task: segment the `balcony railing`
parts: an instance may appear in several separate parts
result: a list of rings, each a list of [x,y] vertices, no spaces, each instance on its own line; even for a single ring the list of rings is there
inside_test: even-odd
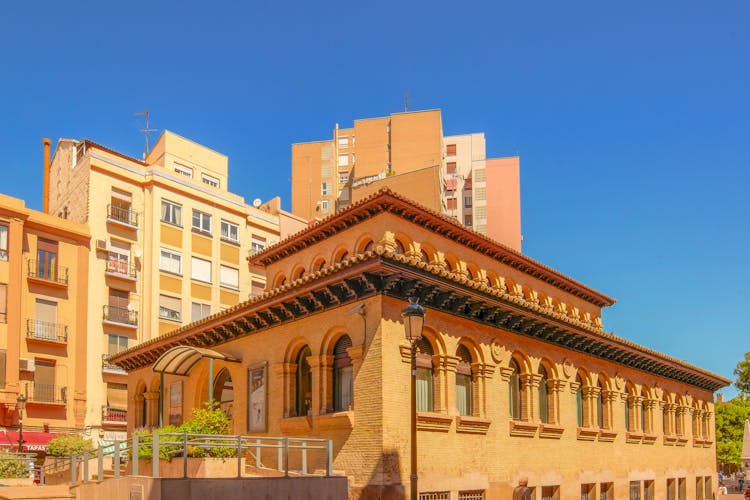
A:
[[[106,405],[102,407],[102,423],[105,424],[123,424],[123,425],[127,423],[127,410],[115,409]]]
[[[26,385],[26,395],[28,403],[29,402],[55,404],[65,404],[67,401],[67,386],[62,386],[33,382]]]
[[[136,327],[138,323],[138,313],[135,311],[131,311],[124,307],[104,305],[103,308],[103,320],[109,322],[121,324]]]
[[[107,359],[115,354],[102,354],[102,369],[107,372],[125,374],[128,373],[117,365],[109,363]]]
[[[134,265],[129,263],[129,262],[112,259],[107,261],[106,274],[113,275],[123,277],[131,279],[136,279],[136,269]]]
[[[68,336],[68,326],[65,325],[32,319],[27,319],[26,326],[27,334],[27,338],[62,343],[66,343]]]
[[[129,208],[121,207],[109,204],[107,207],[107,220],[138,228],[139,213]]]
[[[47,281],[61,285],[68,286],[68,268],[54,265],[50,266],[46,266],[38,261],[32,260],[27,261],[28,277],[30,278]]]

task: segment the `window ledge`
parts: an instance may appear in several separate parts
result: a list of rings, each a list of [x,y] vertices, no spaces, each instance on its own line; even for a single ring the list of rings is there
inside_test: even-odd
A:
[[[212,238],[212,234],[211,231],[208,231],[194,227],[192,227],[191,230],[192,233],[198,235],[203,236],[208,238]]]
[[[444,432],[448,432],[454,419],[446,414],[431,412],[417,412],[417,429],[420,430]]]
[[[585,441],[595,441],[599,434],[599,429],[582,427],[577,427],[577,439]]]
[[[663,444],[666,446],[674,446],[677,442],[678,438],[674,435],[667,435],[663,436]]]
[[[510,420],[509,424],[511,436],[528,437],[534,437],[539,424],[530,422],[526,422],[517,420]]]
[[[183,274],[181,273],[177,273],[169,271],[163,269],[159,269],[160,273],[165,274],[169,276],[177,277],[182,278],[183,276]]]
[[[598,441],[603,442],[613,442],[617,436],[617,432],[611,430],[605,429],[599,431],[598,437]]]
[[[236,240],[229,239],[222,237],[221,236],[221,241],[222,243],[226,243],[231,245],[239,247],[240,246],[240,242]]]
[[[225,290],[235,292],[239,292],[240,290],[241,289],[237,286],[225,284],[220,284],[220,288]]]
[[[491,423],[491,421],[483,418],[468,416],[456,416],[456,432],[459,433],[486,434]]]
[[[713,441],[709,440],[705,440],[704,442],[703,440],[703,447],[705,448],[709,448],[713,445]]]
[[[693,441],[693,446],[696,447],[703,447],[703,446],[705,442],[704,440],[699,438],[695,438]]]
[[[169,226],[179,229],[184,229],[184,226],[162,219],[160,219],[160,222]]]
[[[324,414],[313,417],[314,426],[317,430],[340,429],[352,429],[354,426],[354,411],[350,410],[346,411],[342,411]]]
[[[644,434],[643,436],[642,443],[645,444],[653,444],[657,441],[657,437],[656,435],[648,434]]]
[[[635,444],[640,444],[643,439],[643,435],[642,433],[632,432],[627,432],[626,435],[626,443]]]
[[[679,436],[677,439],[676,446],[679,446],[683,447],[687,445],[688,439],[687,438],[683,436]]]
[[[542,423],[539,428],[539,437],[541,438],[560,439],[564,431],[564,427],[557,425]]]
[[[280,430],[285,434],[303,434],[311,431],[312,427],[312,416],[302,416],[300,417],[289,417],[281,419],[280,418],[279,425]]]

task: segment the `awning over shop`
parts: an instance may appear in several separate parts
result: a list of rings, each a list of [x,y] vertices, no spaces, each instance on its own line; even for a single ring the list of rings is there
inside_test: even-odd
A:
[[[152,366],[152,371],[158,373],[170,374],[182,376],[188,375],[190,371],[198,362],[204,358],[211,360],[216,360],[234,362],[240,361],[225,354],[209,349],[193,347],[194,346],[177,346],[170,349],[160,356]]]
[[[49,441],[54,437],[56,437],[56,433],[32,431],[25,431],[23,434],[23,441],[22,450],[31,452],[42,451],[46,451]],[[18,431],[5,431],[0,439],[0,447],[7,449],[14,450],[18,449]]]

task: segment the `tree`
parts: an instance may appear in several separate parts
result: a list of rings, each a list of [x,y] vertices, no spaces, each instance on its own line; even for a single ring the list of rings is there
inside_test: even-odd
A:
[[[739,361],[733,373],[738,377],[736,378],[735,385],[740,392],[745,395],[750,395],[750,352],[746,352],[745,355],[744,360]]]
[[[717,460],[720,466],[734,465],[738,468],[741,464],[741,452],[745,421],[750,419],[750,399],[743,394],[725,403],[716,403],[715,407]]]

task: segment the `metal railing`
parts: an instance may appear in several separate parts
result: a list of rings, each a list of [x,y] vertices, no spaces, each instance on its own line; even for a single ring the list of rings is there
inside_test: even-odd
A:
[[[35,260],[28,260],[27,265],[28,277],[52,282],[63,285],[68,285],[68,269],[69,268],[55,265],[44,265],[40,262]]]
[[[102,408],[102,423],[108,423],[127,424],[127,410],[116,409],[111,407],[105,404]]]
[[[121,276],[134,279],[137,277],[136,269],[135,265],[131,264],[127,262],[114,259],[107,260],[106,273],[109,274]]]
[[[67,401],[67,387],[49,384],[33,382],[26,385],[26,393],[27,401],[32,402],[58,404],[65,404]]]
[[[44,467],[42,475],[56,474],[69,472],[72,485],[79,483],[79,472],[84,483],[90,480],[91,462],[95,461],[96,479],[100,481],[104,479],[105,459],[110,460],[114,477],[121,477],[123,464],[129,461],[131,474],[143,474],[140,465],[141,460],[157,457],[166,458],[173,462],[182,459],[182,477],[188,477],[188,458],[198,450],[212,453],[226,460],[236,459],[236,478],[251,475],[243,472],[243,465],[284,475],[320,475],[331,476],[333,471],[333,444],[331,440],[320,439],[242,436],[238,435],[210,435],[175,433],[154,434],[136,435],[124,441],[115,441],[96,450],[77,455]],[[312,453],[324,453],[325,470],[310,472],[308,465]],[[160,478],[160,459],[151,460],[150,469],[151,477]],[[263,464],[264,457],[276,463],[271,467]]]
[[[138,315],[136,311],[131,311],[124,307],[105,305],[103,307],[103,320],[109,322],[122,324],[132,326],[137,326],[138,322]]]
[[[111,372],[126,374],[128,373],[117,365],[109,363],[107,359],[115,354],[102,354],[102,369]]]
[[[66,343],[68,338],[68,326],[34,319],[27,319],[26,326],[27,338],[62,343]]]
[[[109,204],[107,207],[107,219],[134,227],[138,227],[139,213],[129,208],[122,207]]]

